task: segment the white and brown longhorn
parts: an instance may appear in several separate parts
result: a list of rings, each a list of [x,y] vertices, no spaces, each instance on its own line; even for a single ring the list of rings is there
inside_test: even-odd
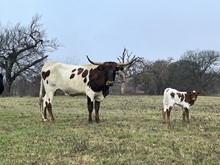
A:
[[[164,107],[163,112],[163,122],[165,123],[170,121],[170,115],[172,108],[176,105],[181,106],[183,109],[183,121],[189,122],[189,110],[196,100],[198,95],[201,93],[195,90],[187,92],[182,92],[178,91],[175,89],[170,88],[166,88],[164,91],[163,106]]]
[[[95,110],[95,121],[98,122],[100,121],[99,117],[99,113],[100,103],[109,93],[109,87],[114,84],[115,78],[117,71],[121,70],[125,67],[132,64],[134,61],[126,63],[106,62],[94,62],[90,60],[88,56],[87,57],[88,61],[92,64],[84,65],[71,65],[65,64],[58,62],[50,62],[46,64],[42,67],[41,74],[41,83],[39,96],[41,109],[42,109],[42,119],[47,122],[47,110],[49,113],[52,121],[54,121],[54,117],[52,111],[52,103],[55,91],[59,89],[63,91],[68,94],[73,95],[84,93],[87,97],[87,103],[89,114],[88,121],[92,123],[92,119],[93,105]],[[43,90],[45,90],[45,94],[43,97]]]

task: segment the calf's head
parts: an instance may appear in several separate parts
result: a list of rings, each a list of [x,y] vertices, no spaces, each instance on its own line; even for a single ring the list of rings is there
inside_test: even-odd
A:
[[[193,90],[194,91],[187,92],[185,95],[185,102],[187,102],[192,106],[196,100],[198,95],[200,94],[200,92]]]
[[[200,93],[200,92],[194,90],[192,91],[187,92],[187,94],[191,99],[192,101],[196,101],[197,97]]]

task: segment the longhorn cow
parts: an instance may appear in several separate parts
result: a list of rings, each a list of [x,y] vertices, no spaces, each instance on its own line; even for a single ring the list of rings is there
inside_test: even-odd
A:
[[[84,65],[71,65],[65,64],[58,62],[51,62],[47,63],[42,67],[41,74],[41,82],[39,96],[40,101],[40,105],[42,112],[42,117],[43,121],[47,121],[47,112],[48,110],[52,123],[55,120],[52,111],[52,103],[55,91],[59,89],[70,95],[75,95],[81,93],[86,94],[87,98],[87,106],[89,114],[88,118],[88,122],[91,123],[92,119],[93,105],[95,110],[95,120],[98,124],[100,121],[99,116],[100,102],[104,100],[104,99],[109,93],[109,87],[113,85],[117,71],[121,70],[125,67],[132,64],[135,61],[133,60],[127,63],[105,62],[94,62],[90,60],[88,56],[87,57],[88,61],[92,64]],[[43,88],[46,94],[43,97]]]

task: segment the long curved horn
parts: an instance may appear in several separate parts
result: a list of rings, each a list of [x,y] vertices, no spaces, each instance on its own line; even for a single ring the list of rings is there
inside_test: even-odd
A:
[[[91,61],[87,55],[86,56],[87,58],[90,63],[94,65],[102,65],[104,63],[100,62],[95,62]]]
[[[118,66],[124,66],[131,65],[134,61],[135,63],[135,59],[132,60],[132,61],[125,63],[117,63]]]

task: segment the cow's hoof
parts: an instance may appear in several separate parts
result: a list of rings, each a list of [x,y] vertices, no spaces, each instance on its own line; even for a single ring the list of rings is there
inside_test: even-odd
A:
[[[91,124],[94,122],[92,120],[88,120],[88,123]]]
[[[49,120],[44,118],[43,117],[42,122],[47,122]]]

